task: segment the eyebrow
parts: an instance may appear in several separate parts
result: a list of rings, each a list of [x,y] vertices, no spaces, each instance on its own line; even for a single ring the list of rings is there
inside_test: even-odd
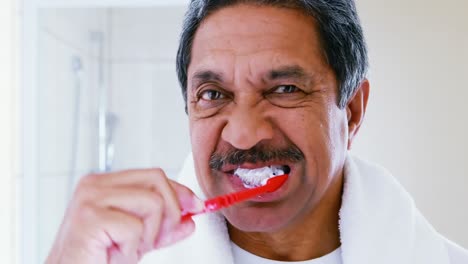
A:
[[[203,83],[212,81],[219,82],[223,82],[223,74],[218,72],[216,72],[209,70],[202,70],[194,73],[193,78],[192,86],[191,88],[193,89],[198,86],[198,85]]]
[[[273,69],[267,72],[265,80],[272,81],[284,79],[295,79],[302,82],[310,82],[314,80],[313,76],[307,73],[303,67],[296,65],[290,65],[286,66],[282,66],[276,69]],[[201,84],[207,82],[217,82],[222,83],[224,80],[223,73],[217,72],[210,70],[200,70],[193,74],[192,90]]]
[[[273,81],[277,80],[286,79],[294,79],[299,80],[304,82],[308,82],[313,81],[313,76],[309,74],[305,71],[305,69],[300,66],[296,65],[291,65],[289,66],[283,66],[276,69],[274,69],[268,72],[267,76],[267,80]]]

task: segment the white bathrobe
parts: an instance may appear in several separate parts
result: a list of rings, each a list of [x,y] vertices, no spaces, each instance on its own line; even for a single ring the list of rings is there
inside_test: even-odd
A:
[[[344,170],[345,180],[339,224],[343,264],[468,264],[468,251],[447,240],[435,231],[415,206],[414,201],[398,182],[384,169],[349,155]],[[187,239],[170,247],[147,254],[140,263],[148,264],[177,263],[234,264],[231,246],[224,218],[219,214],[208,214],[195,217],[196,227],[195,233]],[[189,187],[201,198],[205,198],[197,182],[193,167],[193,161],[190,155],[185,163],[180,175],[180,182]]]

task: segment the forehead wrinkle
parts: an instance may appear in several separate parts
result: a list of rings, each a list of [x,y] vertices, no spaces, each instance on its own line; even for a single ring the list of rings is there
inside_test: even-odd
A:
[[[253,65],[253,61],[249,60],[247,65],[247,69],[246,82],[250,85],[254,87],[259,84],[257,80],[258,80],[257,76],[255,72],[255,66]]]
[[[266,83],[262,77],[262,71],[261,73],[254,63],[258,62],[256,60],[252,60],[250,55],[256,53],[260,53],[257,51],[250,54],[240,54],[235,57],[235,61],[233,69],[234,75],[233,73],[234,83],[237,87],[244,87],[256,88],[261,88]],[[240,90],[245,90],[244,88]]]

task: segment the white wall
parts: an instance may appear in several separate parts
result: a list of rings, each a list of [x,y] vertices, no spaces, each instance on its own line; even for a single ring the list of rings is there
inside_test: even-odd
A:
[[[38,188],[39,192],[38,228],[39,232],[39,260],[44,260],[49,250],[62,219],[69,195],[69,181],[71,176],[89,173],[91,169],[96,168],[97,108],[97,76],[96,72],[98,61],[96,49],[90,40],[90,31],[104,31],[106,26],[105,15],[106,10],[45,9],[39,13],[39,30],[38,93],[38,103],[39,133],[37,137],[39,150]],[[81,94],[79,102],[80,112],[78,138],[77,163],[74,171],[71,163],[74,125],[74,116],[77,88]],[[72,59],[75,55],[82,59],[83,68],[82,83],[81,87],[75,87],[75,78],[72,71]]]
[[[115,158],[112,170],[119,170],[129,168],[154,167],[163,167],[171,178],[175,176],[190,148],[186,118],[183,102],[175,73],[175,57],[179,33],[185,8],[177,7],[160,7],[162,8],[116,9],[45,9],[40,12],[39,23],[38,103],[39,131],[37,138],[39,145],[39,167],[38,178],[39,202],[38,231],[39,259],[43,260],[47,255],[60,224],[70,194],[68,187],[71,174],[77,178],[97,169],[98,133],[97,129],[99,88],[98,75],[98,48],[96,43],[90,40],[90,32],[97,31],[104,33],[104,84],[108,90],[109,109],[118,119],[115,131]],[[81,58],[83,62],[82,84],[80,88],[78,145],[77,154],[77,166],[74,171],[71,164],[74,124],[74,109],[76,101],[77,89],[71,65],[73,56]]]
[[[18,95],[16,75],[17,73],[17,56],[18,52],[17,45],[18,28],[17,21],[17,17],[14,15],[16,11],[16,4],[10,0],[0,6],[0,12],[0,45],[0,147],[0,222],[0,262],[5,263],[15,263],[17,246],[16,248],[17,237],[15,237],[15,233],[17,226],[16,222],[15,189],[15,181],[18,177],[15,165],[18,145],[17,142],[17,103]]]
[[[114,169],[119,169],[141,167],[162,167],[171,177],[175,176],[190,148],[190,143],[188,135],[188,124],[183,102],[175,71],[175,59],[185,7],[160,7],[141,9],[112,9],[110,16],[111,66],[111,96],[110,109],[120,118],[116,132],[116,149]]]
[[[466,79],[468,72],[468,1],[462,0],[433,1],[421,0],[394,0],[390,1],[378,0],[356,0],[370,50],[371,68],[371,93],[366,120],[353,151],[379,163],[389,169],[409,191],[416,200],[416,204],[441,233],[468,248],[468,206],[468,156],[465,152],[468,148],[468,111],[466,107],[468,96],[468,87]]]

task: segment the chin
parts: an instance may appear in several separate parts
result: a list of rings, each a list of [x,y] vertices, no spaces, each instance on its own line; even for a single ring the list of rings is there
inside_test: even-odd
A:
[[[289,210],[284,210],[288,208],[282,210],[279,208],[267,208],[260,206],[251,206],[240,208],[229,208],[224,210],[223,213],[229,223],[235,228],[244,232],[258,232],[267,233],[279,231],[287,227],[292,223],[294,219],[293,215],[296,215],[292,212],[284,212]]]

